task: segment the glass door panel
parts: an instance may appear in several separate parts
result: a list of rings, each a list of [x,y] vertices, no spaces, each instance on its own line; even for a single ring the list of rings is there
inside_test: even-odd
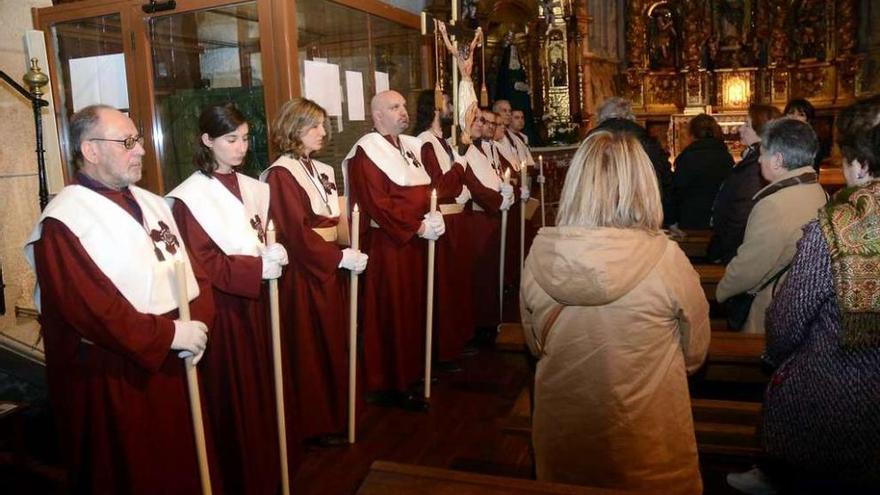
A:
[[[116,13],[107,15],[56,23],[51,26],[52,39],[57,57],[56,74],[60,74],[58,112],[60,116],[59,128],[62,134],[61,145],[64,156],[71,156],[69,141],[69,118],[77,111],[91,104],[106,104],[117,108],[124,112],[129,113],[129,96],[126,80],[125,57],[123,53],[123,40],[120,14]],[[70,162],[67,167],[69,180],[76,167]]]
[[[407,100],[411,124],[415,124],[416,99],[421,88],[421,71],[423,62],[421,58],[421,37],[418,31],[376,16],[371,15],[370,19],[374,66],[376,71],[387,74],[390,88],[402,94]]]
[[[193,172],[192,157],[198,141],[198,118],[203,106],[213,103],[234,102],[247,119],[250,127],[251,147],[241,172],[256,177],[268,164],[268,147],[257,5],[256,1],[151,18],[149,22],[149,35],[152,52],[156,131],[154,141],[162,171],[164,190],[168,192]]]
[[[369,111],[370,99],[375,92],[370,60],[368,22],[368,15],[360,11],[339,5],[328,0],[297,0],[298,52],[300,84],[305,96],[305,71],[304,64],[305,60],[322,61],[339,66],[340,79],[338,83],[343,89],[342,116],[330,116],[330,137],[321,151],[315,155],[318,159],[334,167],[338,184],[342,184],[341,161],[357,140],[373,127]],[[355,72],[361,76],[363,93],[363,117],[356,116],[357,120],[351,120],[345,91],[347,80],[351,75],[346,72]]]

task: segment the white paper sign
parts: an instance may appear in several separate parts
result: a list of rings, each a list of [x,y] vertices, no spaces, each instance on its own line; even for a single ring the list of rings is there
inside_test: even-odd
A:
[[[389,77],[388,73],[381,72],[379,71],[375,71],[376,91],[377,94],[390,89]]]
[[[128,109],[129,105],[124,56],[121,52],[116,54],[70,59],[69,64],[72,95],[74,112],[92,104],[105,104],[120,109]]]
[[[305,97],[314,101],[325,109],[330,116],[342,116],[342,92],[340,84],[340,74],[339,65],[306,60],[304,64],[304,89]]]
[[[363,76],[360,72],[352,71],[345,71],[346,83],[346,96],[348,111],[349,121],[361,121],[365,120],[365,106],[363,86]]]

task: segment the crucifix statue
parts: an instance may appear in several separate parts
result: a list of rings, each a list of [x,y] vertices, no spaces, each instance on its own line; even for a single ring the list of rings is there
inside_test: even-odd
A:
[[[483,36],[481,28],[477,28],[469,45],[459,46],[455,37],[467,34],[468,29],[453,24],[451,28],[441,21],[435,20],[435,33],[439,33],[443,43],[452,56],[458,71],[453,73],[453,99],[454,113],[457,117],[457,124],[462,128],[462,141],[465,145],[470,143],[469,128],[478,108],[472,77],[474,58],[477,46],[482,46]],[[484,70],[482,94],[484,100],[483,104],[488,104],[488,95],[485,85],[485,68]],[[454,34],[450,40],[449,30],[453,30]],[[455,143],[455,135],[453,131],[453,143]],[[435,43],[439,43],[439,40],[435,39]],[[440,73],[436,77],[441,78]]]

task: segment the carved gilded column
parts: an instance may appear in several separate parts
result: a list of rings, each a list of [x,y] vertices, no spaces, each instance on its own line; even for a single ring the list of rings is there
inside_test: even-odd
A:
[[[856,53],[856,35],[858,27],[856,18],[858,9],[857,0],[836,0],[836,37],[835,41],[836,47],[837,85],[837,102],[855,99],[856,83],[856,78],[861,67],[862,57]]]
[[[589,17],[587,2],[572,3],[570,29],[573,34],[574,43],[569,52],[574,54],[575,64],[575,76],[572,106],[572,119],[576,118],[580,124],[579,138],[585,135],[589,127],[590,114],[589,103],[590,99],[585,92],[585,66],[584,55],[588,50],[589,39],[588,34],[589,25],[588,21]]]
[[[768,0],[770,23],[770,40],[768,50],[768,65],[771,74],[770,93],[770,103],[783,105],[789,100],[790,84],[790,74],[788,65],[790,61],[790,42],[786,25],[787,17],[789,10],[789,0]]]
[[[703,107],[709,103],[708,92],[708,79],[706,69],[703,62],[703,51],[709,36],[709,25],[706,21],[710,15],[707,9],[709,3],[699,0],[682,0],[680,9],[683,23],[683,56],[684,68],[682,72],[685,85],[685,106],[693,108]]]
[[[644,75],[646,71],[647,55],[646,51],[647,33],[644,12],[646,3],[642,0],[628,0],[626,6],[626,50],[627,67],[625,75],[627,96],[632,102],[634,107],[645,107],[644,90]]]

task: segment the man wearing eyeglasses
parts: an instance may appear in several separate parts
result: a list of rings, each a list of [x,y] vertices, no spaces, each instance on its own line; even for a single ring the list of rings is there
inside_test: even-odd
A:
[[[196,363],[206,348],[207,323],[213,320],[213,301],[207,279],[194,272],[170,210],[162,198],[134,185],[142,175],[143,141],[131,119],[111,107],[98,105],[82,109],[70,119],[70,142],[77,171],[74,180],[48,204],[25,246],[25,255],[38,276],[35,298],[44,337],[49,394],[70,475],[70,490],[75,493],[197,493],[200,485],[183,365],[179,357],[194,355]],[[193,321],[178,321],[174,265],[179,259],[185,263],[187,288]]]

